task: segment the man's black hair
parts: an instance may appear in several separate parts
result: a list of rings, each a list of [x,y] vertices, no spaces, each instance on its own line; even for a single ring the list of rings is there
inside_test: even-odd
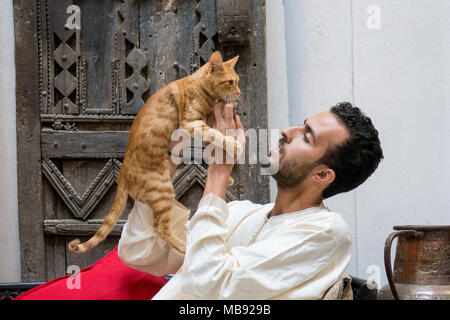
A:
[[[383,153],[377,131],[373,125],[371,119],[368,117],[357,107],[348,102],[341,102],[329,109],[336,117],[340,123],[344,124],[350,134],[349,138],[344,142],[334,147],[330,147],[319,161],[319,163],[324,164],[335,171],[336,176],[334,181],[321,193],[324,200],[336,194],[349,191],[355,188],[365,181],[375,170],[383,157]]]

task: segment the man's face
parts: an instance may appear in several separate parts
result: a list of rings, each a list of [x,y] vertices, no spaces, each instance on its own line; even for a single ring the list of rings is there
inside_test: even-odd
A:
[[[327,110],[305,120],[304,124],[282,130],[282,137],[279,142],[278,147],[272,150],[270,156],[270,162],[279,161],[279,168],[277,173],[273,176],[277,181],[279,188],[290,188],[299,186],[318,164],[317,162],[325,153],[329,147],[333,147],[342,143],[348,138],[349,133],[343,124],[339,123],[331,111]]]

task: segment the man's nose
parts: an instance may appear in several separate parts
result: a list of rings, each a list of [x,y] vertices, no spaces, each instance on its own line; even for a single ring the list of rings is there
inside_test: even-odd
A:
[[[288,134],[287,129],[283,129],[281,132],[281,134],[284,140],[288,143],[289,143],[288,138]]]
[[[289,143],[290,143],[295,136],[299,134],[301,127],[288,127],[290,128],[283,129],[281,132],[281,134],[288,144]]]

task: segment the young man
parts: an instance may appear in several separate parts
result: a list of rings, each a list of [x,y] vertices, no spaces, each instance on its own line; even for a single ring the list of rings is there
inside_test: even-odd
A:
[[[270,161],[279,163],[278,172],[272,176],[277,180],[278,192],[275,202],[263,205],[245,201],[233,201],[227,204],[224,199],[228,180],[234,164],[211,164],[208,168],[208,175],[203,197],[194,216],[188,221],[189,211],[177,202],[173,214],[173,228],[178,236],[186,240],[186,253],[184,257],[169,246],[152,231],[152,213],[145,204],[136,202],[122,233],[119,245],[119,257],[130,267],[156,275],[175,274],[154,298],[159,299],[321,299],[329,288],[346,276],[346,269],[351,257],[351,231],[339,213],[332,212],[322,204],[322,200],[339,193],[354,189],[368,178],[374,171],[383,157],[377,130],[373,126],[371,120],[357,108],[346,102],[337,105],[308,119],[301,125],[284,129],[278,146],[270,153]],[[214,111],[215,127],[225,133],[225,129],[244,129],[238,116],[233,117],[233,104],[226,105],[222,116],[223,105],[217,104]],[[246,143],[242,131],[236,138],[242,143]]]

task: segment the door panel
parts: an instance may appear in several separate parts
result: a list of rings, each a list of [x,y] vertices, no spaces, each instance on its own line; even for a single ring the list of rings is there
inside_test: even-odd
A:
[[[192,73],[207,62],[212,51],[220,50],[227,59],[239,54],[240,58],[236,68],[241,80],[242,98],[238,110],[246,128],[267,128],[265,45],[265,1],[251,0],[194,0],[190,1],[130,0],[15,0],[14,5],[16,49],[18,162],[19,192],[19,217],[22,254],[22,281],[43,281],[64,275],[69,265],[76,265],[81,268],[91,265],[117,245],[122,227],[133,204],[131,198],[117,226],[104,242],[88,253],[79,255],[67,250],[67,244],[76,237],[86,240],[96,231],[109,211],[114,199],[117,179],[127,142],[129,129],[136,114],[150,96],[169,83]],[[228,189],[227,199],[248,199],[265,204],[269,199],[268,178],[260,175],[258,165],[237,165],[232,174],[236,183]],[[206,168],[204,164],[189,163],[181,166],[173,181],[177,199],[194,213],[206,180]]]

